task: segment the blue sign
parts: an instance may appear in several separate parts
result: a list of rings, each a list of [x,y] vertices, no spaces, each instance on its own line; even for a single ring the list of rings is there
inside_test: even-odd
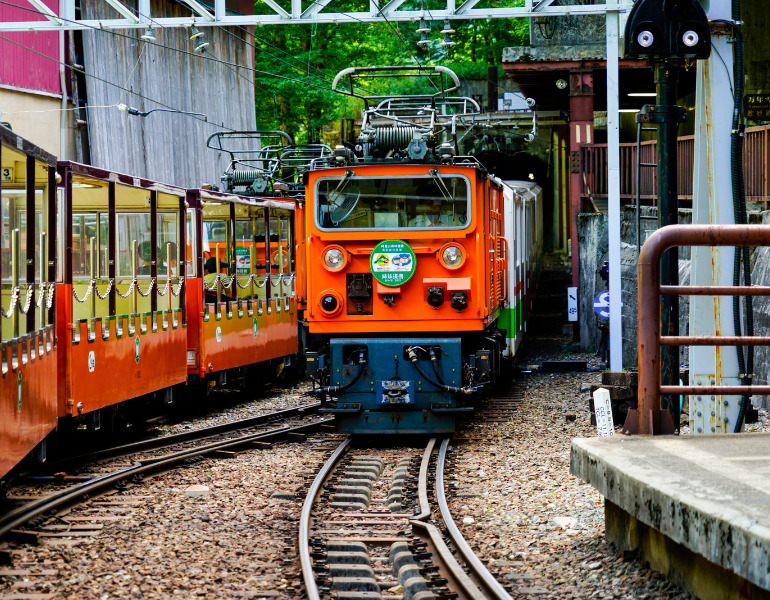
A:
[[[594,304],[594,309],[597,315],[602,318],[609,319],[610,312],[609,291],[605,291],[601,292],[595,297]],[[622,302],[621,305],[622,308]]]
[[[604,291],[599,293],[596,297],[594,301],[594,309],[598,316],[605,319],[609,319],[609,291]]]

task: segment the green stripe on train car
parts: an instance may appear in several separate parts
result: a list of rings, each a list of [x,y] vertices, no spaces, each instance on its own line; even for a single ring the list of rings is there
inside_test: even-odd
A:
[[[506,338],[514,338],[521,327],[521,304],[519,301],[514,308],[507,308],[503,310],[497,322],[498,328],[506,330],[507,333]]]

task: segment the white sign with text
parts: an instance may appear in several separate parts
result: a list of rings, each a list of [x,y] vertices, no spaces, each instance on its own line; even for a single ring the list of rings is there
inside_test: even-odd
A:
[[[593,394],[594,406],[598,435],[600,437],[604,437],[614,435],[614,425],[609,390],[602,388],[598,388]]]

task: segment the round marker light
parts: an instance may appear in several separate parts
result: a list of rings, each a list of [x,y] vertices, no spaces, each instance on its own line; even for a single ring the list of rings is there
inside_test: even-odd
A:
[[[699,35],[695,31],[689,30],[683,34],[683,42],[686,46],[691,47],[696,46],[699,42]]]
[[[347,262],[347,255],[343,248],[336,246],[330,246],[323,251],[322,260],[324,267],[328,270],[334,272],[339,271],[344,268]]]
[[[458,244],[451,243],[444,246],[440,251],[440,261],[447,269],[458,269],[464,263],[465,257],[465,253],[462,247]]]
[[[327,295],[322,298],[321,302],[321,306],[324,311],[329,313],[333,313],[337,309],[338,305],[337,299],[331,295]]]
[[[343,309],[343,298],[337,290],[331,289],[326,289],[321,292],[317,298],[317,303],[318,307],[325,317],[332,317],[338,314]]]
[[[643,31],[638,34],[637,38],[637,42],[640,47],[645,48],[649,48],[654,42],[654,35],[649,31]]]

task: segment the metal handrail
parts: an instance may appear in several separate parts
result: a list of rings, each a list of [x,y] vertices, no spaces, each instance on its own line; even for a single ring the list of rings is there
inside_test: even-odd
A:
[[[743,346],[770,345],[770,337],[748,336],[662,336],[660,332],[660,295],[770,296],[770,287],[724,286],[660,286],[660,260],[666,250],[679,246],[770,246],[770,226],[756,225],[670,225],[657,230],[643,245],[639,256],[638,267],[639,296],[638,313],[639,332],[638,337],[639,372],[638,387],[638,423],[636,434],[660,434],[661,395],[698,394],[735,395],[770,394],[770,385],[725,385],[695,386],[661,385],[660,347],[685,345],[700,346]]]

